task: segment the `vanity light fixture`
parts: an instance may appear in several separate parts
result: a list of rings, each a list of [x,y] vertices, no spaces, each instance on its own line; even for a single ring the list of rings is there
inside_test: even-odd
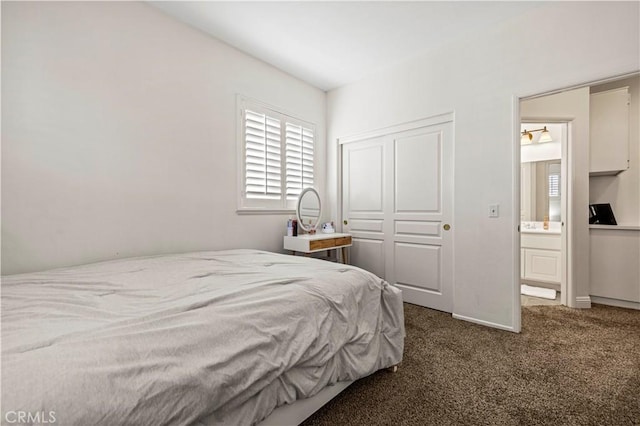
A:
[[[537,143],[552,142],[553,140],[550,133],[547,129],[545,125],[540,136]]]
[[[536,143],[552,142],[553,140],[550,133],[545,126],[540,129],[536,129],[528,131],[525,129],[521,134],[521,144],[525,144],[532,143],[533,136],[532,132],[538,132],[538,131],[542,132]]]

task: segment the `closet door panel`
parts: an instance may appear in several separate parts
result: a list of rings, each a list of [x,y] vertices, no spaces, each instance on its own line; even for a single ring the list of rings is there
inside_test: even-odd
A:
[[[440,212],[441,188],[441,140],[439,132],[429,132],[411,136],[396,138],[395,143],[395,212]]]
[[[391,207],[394,230],[391,247],[394,261],[393,272],[387,274],[394,284],[403,289],[405,301],[436,309],[451,312],[453,303],[452,282],[452,239],[451,222],[453,149],[450,123],[417,129],[395,135],[393,140],[395,157],[394,162],[395,192],[394,203]]]
[[[383,152],[383,146],[377,143],[371,145],[361,144],[349,147],[347,168],[348,172],[346,177],[347,181],[347,196],[348,208],[353,218],[359,217],[363,213],[377,213],[382,214],[383,210],[383,167],[384,163]]]
[[[343,145],[342,152],[342,204],[343,232],[351,233],[353,237],[353,244],[350,250],[350,263],[367,270],[385,279],[385,254],[384,245],[385,235],[384,231],[385,183],[385,154],[386,150],[383,138],[374,138]]]
[[[441,272],[441,248],[436,246],[417,244],[395,243],[395,270],[396,284],[412,287],[416,289],[429,291],[439,294],[442,290],[441,288],[442,280],[440,276]]]

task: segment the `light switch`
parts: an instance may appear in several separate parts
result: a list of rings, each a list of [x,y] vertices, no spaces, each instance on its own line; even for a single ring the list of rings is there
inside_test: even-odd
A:
[[[499,217],[499,204],[492,204],[490,205],[489,206],[489,217],[496,218],[494,217]]]

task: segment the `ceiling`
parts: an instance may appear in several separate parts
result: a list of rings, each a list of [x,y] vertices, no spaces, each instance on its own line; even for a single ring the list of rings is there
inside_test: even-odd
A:
[[[537,2],[427,1],[316,2],[312,1],[291,2],[149,1],[152,5],[182,21],[208,33],[214,37],[323,90],[327,91],[358,80],[378,70],[409,59],[452,40],[519,15],[541,4]]]

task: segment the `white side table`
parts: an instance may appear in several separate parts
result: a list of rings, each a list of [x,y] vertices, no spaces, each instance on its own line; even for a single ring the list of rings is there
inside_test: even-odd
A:
[[[293,256],[297,252],[301,252],[308,256],[312,253],[327,250],[341,249],[342,263],[348,264],[347,250],[346,249],[352,245],[352,235],[344,233],[332,233],[330,234],[319,233],[315,234],[304,234],[296,236],[284,236],[284,249],[292,251]]]

